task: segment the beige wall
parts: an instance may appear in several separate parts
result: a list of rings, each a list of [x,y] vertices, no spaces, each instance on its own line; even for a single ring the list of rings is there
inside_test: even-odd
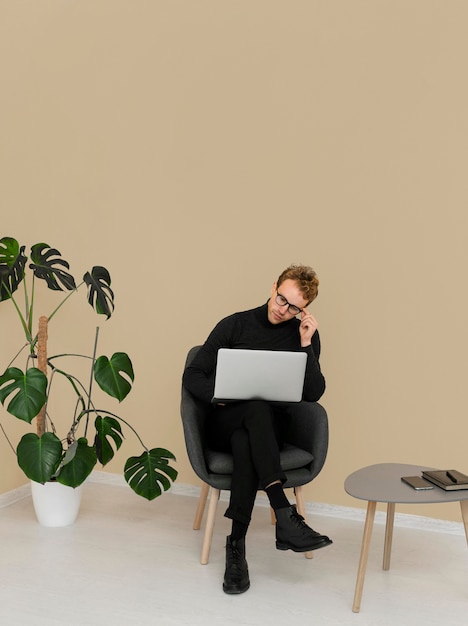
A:
[[[319,478],[307,490],[307,500],[358,507],[342,490],[345,477],[360,466],[386,460],[467,469],[466,333],[467,201],[466,164],[468,93],[466,78],[468,4],[463,1],[392,0],[276,1],[42,0],[0,2],[1,126],[0,163],[1,235],[14,236],[27,245],[43,240],[59,248],[79,275],[95,263],[109,267],[118,299],[114,318],[101,326],[102,350],[127,350],[133,357],[138,382],[124,409],[151,445],[164,445],[176,451],[181,482],[198,484],[186,459],[178,408],[180,376],[188,347],[203,340],[221,316],[265,302],[277,273],[292,261],[313,264],[321,279],[320,297],[312,308],[320,323],[328,390],[322,401],[329,413],[331,432],[329,458]],[[96,320],[83,304],[69,308],[51,331],[52,341],[88,347]],[[25,482],[2,437],[0,493]],[[0,308],[0,355],[11,355],[21,339],[11,336],[9,306]],[[403,509],[407,512],[459,520],[459,510],[454,506]],[[2,423],[11,431],[21,429],[2,414]],[[108,469],[119,472],[125,455]]]

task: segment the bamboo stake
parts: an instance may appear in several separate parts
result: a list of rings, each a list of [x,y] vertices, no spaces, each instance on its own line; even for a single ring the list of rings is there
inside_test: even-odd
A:
[[[48,328],[48,318],[45,316],[41,316],[39,320],[38,338],[37,349],[38,367],[47,377],[47,350]],[[40,437],[45,433],[45,415],[46,405],[45,403],[37,416],[36,429],[37,427],[37,435]]]

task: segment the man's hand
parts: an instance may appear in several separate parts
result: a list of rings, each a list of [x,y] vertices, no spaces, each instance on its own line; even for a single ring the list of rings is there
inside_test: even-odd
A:
[[[301,316],[301,321],[299,331],[301,339],[301,346],[304,347],[309,346],[311,343],[313,334],[314,334],[318,327],[317,320],[307,310],[303,309]]]

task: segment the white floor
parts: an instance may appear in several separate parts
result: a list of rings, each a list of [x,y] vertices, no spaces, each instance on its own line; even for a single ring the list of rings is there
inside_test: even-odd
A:
[[[312,561],[298,554],[274,549],[274,532],[268,508],[257,507],[246,545],[252,588],[241,596],[226,596],[221,587],[224,568],[224,541],[230,524],[223,516],[226,503],[220,502],[210,562],[203,567],[199,562],[202,533],[191,529],[197,499],[188,495],[166,494],[150,503],[133,494],[128,487],[91,483],[85,486],[80,516],[73,526],[57,529],[41,527],[36,521],[29,496],[0,509],[0,625],[5,626],[117,626],[142,624],[168,626],[181,625],[273,626],[286,624],[384,626],[425,625],[465,626],[468,622],[468,553],[465,535],[395,526],[391,569],[385,573],[381,568],[384,526],[378,523],[374,529],[360,614],[351,611],[363,526],[361,521],[315,515],[308,521],[314,528],[331,536],[335,544],[316,552]]]

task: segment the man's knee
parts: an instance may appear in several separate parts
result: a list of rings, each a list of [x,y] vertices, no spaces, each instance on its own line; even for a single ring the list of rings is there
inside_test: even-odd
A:
[[[248,429],[249,428],[258,426],[263,427],[271,427],[273,414],[270,406],[267,402],[260,400],[252,400],[247,402],[246,402],[244,423]]]
[[[246,402],[245,410],[245,414],[248,419],[260,419],[264,418],[271,419],[272,413],[271,406],[266,401],[260,400],[253,400]]]
[[[247,431],[243,428],[239,428],[232,433],[231,438],[231,442],[232,450],[234,451],[236,450],[249,449],[249,443]]]

